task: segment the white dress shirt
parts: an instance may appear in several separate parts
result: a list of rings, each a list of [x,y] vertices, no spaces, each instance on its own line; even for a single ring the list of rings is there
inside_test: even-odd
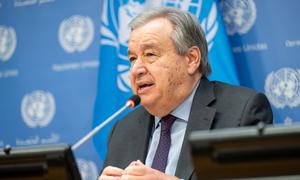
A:
[[[185,133],[186,128],[190,113],[192,102],[197,88],[199,84],[199,81],[188,98],[179,105],[176,109],[171,112],[171,114],[177,118],[174,123],[171,129],[171,144],[169,152],[167,165],[165,171],[165,173],[171,175],[175,175],[175,173],[180,153]],[[146,159],[146,163],[145,161],[146,166],[151,167],[156,151],[159,142],[161,129],[160,126],[160,121],[161,117],[156,117],[155,115],[155,126],[153,130],[152,136],[150,139],[150,141],[148,153]]]

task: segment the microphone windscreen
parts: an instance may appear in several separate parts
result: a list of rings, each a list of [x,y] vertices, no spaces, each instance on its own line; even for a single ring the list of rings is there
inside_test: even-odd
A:
[[[130,97],[127,102],[130,102],[131,106],[130,104],[130,108],[137,107],[135,106],[139,105],[141,100],[139,96],[138,95],[134,95]]]

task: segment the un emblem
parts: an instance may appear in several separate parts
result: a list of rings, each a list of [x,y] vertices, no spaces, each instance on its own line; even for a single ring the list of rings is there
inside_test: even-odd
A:
[[[0,26],[0,60],[3,61],[7,61],[10,59],[14,52],[16,47],[17,41],[16,37],[16,33],[14,29],[12,27]]]
[[[297,107],[300,103],[300,70],[295,70],[291,68],[282,68],[275,72],[271,72],[267,77],[265,83],[265,90],[266,94],[272,105],[273,105],[277,108],[283,108],[287,106],[291,108]]]
[[[92,21],[90,17],[86,17],[77,15],[74,15],[69,18],[62,21],[59,28],[59,41],[64,50],[69,53],[72,53],[76,51],[81,52],[86,50],[90,45],[94,37],[94,26]]]
[[[94,162],[82,159],[76,159],[77,163],[81,176],[82,180],[94,180],[98,178],[98,173],[96,164]]]
[[[36,90],[24,96],[21,103],[21,114],[24,121],[28,127],[33,128],[40,127],[44,127],[48,125],[51,121],[53,118],[55,111],[55,101],[53,95],[49,92],[44,91],[40,90]]]
[[[239,1],[233,0],[221,0],[220,5],[227,30],[227,33],[230,35],[236,34],[234,33],[244,34],[248,32],[255,22],[256,18],[256,8],[255,4],[253,0],[237,0]]]
[[[199,18],[201,10],[202,4],[202,0],[188,1],[177,0],[173,0],[139,1],[132,1],[120,0],[117,2],[113,0],[105,0],[104,3],[103,12],[101,20],[101,34],[102,36],[100,40],[102,46],[110,46],[116,49],[117,55],[120,61],[117,67],[118,72],[117,79],[117,84],[120,91],[126,92],[130,92],[130,83],[129,76],[130,67],[127,56],[128,42],[130,31],[128,24],[134,16],[150,8],[154,7],[165,6],[174,7],[184,11],[188,11],[194,15]],[[206,35],[207,43],[208,41],[209,50],[213,47],[214,39],[218,29],[217,12],[216,3],[212,3],[210,10],[206,17],[201,20],[201,25]],[[121,5],[117,7],[117,3]]]

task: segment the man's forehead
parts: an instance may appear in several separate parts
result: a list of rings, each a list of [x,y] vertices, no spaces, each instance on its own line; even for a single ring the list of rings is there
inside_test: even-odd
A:
[[[170,21],[165,18],[157,18],[152,20],[136,28],[131,31],[129,39],[132,39],[144,37],[148,35],[156,35],[167,34],[171,33],[174,29],[173,30],[173,26]]]
[[[173,23],[168,19],[164,17],[158,17],[151,19],[147,21],[146,20],[144,24],[143,22],[140,26],[138,26],[131,31],[135,31],[141,29],[148,29],[152,27],[156,29],[165,28],[167,27],[165,26],[171,26],[169,27],[173,28]]]
[[[134,48],[144,49],[147,48],[154,48],[160,46],[163,39],[159,34],[158,34],[144,33],[146,34],[141,34],[137,36],[131,36],[131,38],[129,40],[129,46],[127,47],[131,48],[131,45]]]
[[[160,44],[161,43],[157,42],[151,41],[153,42],[142,42],[137,46],[141,49],[146,49],[153,48],[157,48]]]
[[[171,40],[171,36],[172,34],[173,28],[170,22],[165,18],[158,18],[152,20],[132,31],[129,38],[129,42],[128,46],[129,50],[139,48],[137,49],[158,48],[170,40]]]

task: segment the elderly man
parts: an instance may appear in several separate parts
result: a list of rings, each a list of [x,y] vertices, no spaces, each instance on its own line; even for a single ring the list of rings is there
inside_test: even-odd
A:
[[[272,123],[272,113],[269,102],[264,95],[242,87],[238,87],[219,82],[211,82],[206,78],[211,71],[208,61],[208,49],[204,34],[198,24],[197,20],[187,13],[171,8],[156,8],[139,15],[130,22],[131,31],[129,42],[128,56],[131,63],[131,84],[133,92],[141,97],[142,106],[131,112],[114,126],[109,137],[107,154],[100,180],[111,179],[198,179],[194,173],[187,140],[189,132],[196,130],[202,130],[253,125],[261,121]]]

